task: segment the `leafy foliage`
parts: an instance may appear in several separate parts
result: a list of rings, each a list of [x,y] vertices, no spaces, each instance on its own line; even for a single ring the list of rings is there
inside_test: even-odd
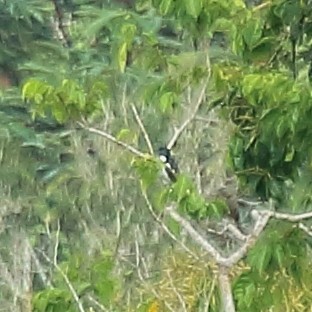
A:
[[[230,208],[226,199],[213,193],[215,185],[222,184],[228,171],[235,172],[239,179],[241,192],[267,200],[274,200],[277,209],[289,212],[311,211],[310,187],[311,183],[311,63],[312,11],[311,1],[274,1],[251,7],[239,0],[206,1],[138,0],[135,4],[130,1],[63,1],[42,3],[36,0],[18,1],[9,0],[0,3],[1,19],[0,87],[4,89],[0,106],[0,186],[5,209],[1,212],[1,238],[6,242],[14,241],[15,232],[22,228],[30,242],[37,260],[32,297],[34,311],[75,311],[77,303],[59,271],[41,257],[42,253],[53,260],[63,269],[86,308],[95,308],[92,298],[109,310],[164,311],[171,305],[175,309],[198,309],[220,310],[220,299],[214,284],[214,273],[209,260],[195,263],[173,248],[172,263],[168,260],[168,251],[172,244],[156,226],[146,207],[142,189],[151,200],[152,206],[161,214],[167,205],[175,205],[180,213],[195,222],[204,220],[210,224],[228,216]],[[311,242],[304,231],[286,222],[271,222],[256,245],[244,261],[248,267],[234,277],[233,290],[238,311],[263,311],[287,309],[302,311],[312,303],[310,265]],[[198,112],[204,116],[213,111],[215,118],[235,125],[228,138],[227,167],[221,155],[214,156],[207,144],[211,124],[201,126],[196,122],[187,129],[177,146],[183,170],[175,184],[164,186],[158,177],[163,167],[150,155],[135,160],[112,144],[75,128],[77,121],[85,120],[141,150],[147,150],[144,136],[133,115],[129,104],[135,103],[154,147],[162,145],[193,106],[193,92],[210,73],[212,78],[207,87],[207,98]],[[163,220],[177,237],[193,247],[173,220]],[[209,168],[209,159],[219,157],[223,167]],[[12,251],[7,248],[0,255],[8,263],[12,263]],[[21,91],[7,89],[23,80],[22,102],[19,97]],[[213,181],[204,182],[203,173],[216,172]],[[15,295],[6,288],[3,296],[12,299]],[[220,240],[213,241],[228,250],[228,246]],[[220,136],[227,136],[225,129],[219,126]],[[151,281],[147,288],[141,280]],[[53,287],[43,280],[45,275]],[[157,296],[149,290],[156,289]]]

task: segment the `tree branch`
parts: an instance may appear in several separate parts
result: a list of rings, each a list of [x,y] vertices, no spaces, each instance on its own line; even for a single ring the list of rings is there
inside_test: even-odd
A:
[[[154,288],[147,284],[141,272],[140,267],[140,253],[138,240],[137,235],[138,237],[138,229],[136,229],[135,232],[135,238],[136,236],[135,245],[136,264],[136,265],[138,276],[142,283],[148,290],[152,292],[155,297],[161,300],[162,299]],[[164,303],[168,309],[170,311],[174,312],[173,308],[172,308],[168,302],[164,301]]]
[[[214,247],[202,236],[198,233],[188,221],[181,216],[175,211],[174,207],[168,207],[167,206],[166,211],[170,216],[173,219],[181,225],[184,230],[188,233],[193,240],[197,243],[218,263],[223,262],[224,258],[215,247]]]
[[[295,214],[283,213],[271,211],[267,211],[270,215],[273,218],[281,220],[286,220],[292,222],[298,222],[303,220],[312,218],[312,211],[304,213],[299,214]]]
[[[59,265],[54,263],[54,261],[49,258],[43,251],[39,250],[38,250],[46,260],[46,261],[54,266],[56,270],[60,273],[63,278],[73,297],[78,307],[78,310],[81,312],[86,312],[75,289],[74,288],[68,277],[60,267]]]
[[[61,8],[59,1],[56,0],[52,0],[54,7],[56,17],[56,21],[55,30],[57,34],[59,40],[63,43],[65,47],[70,47],[71,45],[71,40],[69,37],[68,32],[66,32],[65,28],[64,19],[64,15]]]
[[[312,212],[309,212],[295,215],[293,214],[281,213],[275,212],[271,210],[263,210],[257,211],[255,208],[254,213],[255,211],[254,217],[256,221],[254,228],[249,235],[244,236],[245,243],[240,247],[228,257],[225,257],[213,246],[202,236],[196,231],[190,223],[176,212],[173,207],[168,207],[165,211],[177,222],[182,226],[194,241],[204,249],[214,260],[218,264],[225,267],[231,267],[239,261],[246,255],[248,251],[255,243],[257,239],[260,235],[268,223],[271,217],[272,218],[283,220],[287,220],[291,222],[298,222],[302,220],[312,218]]]
[[[167,276],[168,276],[170,285],[173,291],[177,297],[181,305],[181,308],[183,312],[187,312],[186,303],[184,299],[183,298],[183,297],[176,288],[173,282],[170,272],[170,270],[166,270]]]
[[[54,255],[53,260],[48,257],[44,252],[39,249],[37,249],[42,255],[46,260],[46,261],[54,266],[56,270],[60,273],[63,278],[73,297],[78,307],[79,312],[85,312],[84,308],[78,294],[70,281],[68,277],[58,264],[57,261],[57,255],[59,243],[60,226],[59,219],[58,221],[58,226],[56,236],[56,240],[54,248]]]
[[[169,150],[173,148],[181,135],[186,128],[193,120],[195,118],[198,111],[202,103],[205,96],[206,88],[209,81],[210,75],[208,77],[203,84],[198,98],[191,114],[190,115],[184,122],[175,132],[173,136],[167,145],[167,147]]]
[[[260,235],[266,226],[271,216],[267,213],[262,213],[264,214],[259,214],[255,225],[253,230],[251,234],[247,235],[247,238],[245,243],[227,258],[222,259],[223,261],[219,263],[227,267],[231,267],[237,263],[239,261],[246,255],[248,250],[254,245],[257,239]]]
[[[150,153],[152,155],[154,155],[153,147],[152,146],[151,141],[147,132],[142,121],[141,120],[136,108],[134,104],[131,104],[131,108],[135,117],[136,120],[142,132]]]
[[[91,133],[94,133],[99,135],[116,144],[126,149],[133,154],[139,157],[144,158],[146,157],[146,154],[143,153],[137,149],[128,144],[121,141],[117,139],[113,136],[109,134],[104,131],[91,127],[89,127],[80,122],[78,122],[78,125],[82,127],[84,129]]]
[[[190,250],[183,242],[178,239],[177,238],[162,221],[161,218],[158,217],[153,208],[152,205],[145,192],[142,189],[142,193],[145,200],[148,208],[150,212],[155,220],[163,229],[169,236],[172,240],[179,244],[184,250],[194,258],[198,260],[199,260],[199,257]]]
[[[308,227],[302,223],[300,223],[298,224],[298,228],[299,228],[303,231],[308,235],[312,237],[312,232],[311,227],[309,230],[309,227]]]

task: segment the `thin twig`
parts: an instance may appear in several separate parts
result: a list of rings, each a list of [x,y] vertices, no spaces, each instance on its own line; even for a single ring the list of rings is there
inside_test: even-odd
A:
[[[192,122],[196,115],[202,103],[205,96],[206,90],[207,85],[209,80],[209,77],[208,77],[203,84],[198,98],[191,114],[190,115],[184,122],[175,132],[173,136],[167,145],[168,150],[169,149],[172,149],[181,135],[188,125]]]
[[[101,311],[107,312],[110,311],[103,306],[103,305],[90,295],[87,296],[87,297],[90,302],[91,302],[98,307]]]
[[[216,280],[216,276],[214,276],[214,277],[211,284],[210,289],[207,300],[206,299],[205,309],[204,307],[204,312],[208,312],[209,310],[209,308],[213,294],[215,288]]]
[[[226,232],[230,232],[231,233],[233,237],[231,238],[234,238],[240,241],[246,241],[247,237],[247,235],[243,234],[234,224],[230,223],[225,223],[223,228],[221,230],[217,230],[209,228],[206,229],[207,232],[210,233],[220,236],[224,236]]]
[[[240,231],[234,224],[230,223],[227,226],[227,230],[237,239],[241,241],[246,241],[247,237],[247,236]]]
[[[173,136],[167,145],[167,147],[169,150],[173,148],[178,140],[182,133],[186,128],[194,119],[204,99],[206,91],[206,88],[209,82],[211,75],[211,67],[210,60],[208,54],[208,50],[207,53],[206,62],[207,70],[208,74],[200,90],[200,92],[198,98],[194,107],[189,117],[184,122],[175,132]],[[189,88],[188,97],[188,101],[191,102],[191,91]]]
[[[121,106],[123,110],[124,114],[124,122],[126,126],[128,126],[128,122],[127,115],[128,117],[126,105],[127,88],[127,83],[125,83],[123,88],[122,95]]]
[[[258,206],[262,204],[264,203],[260,201],[248,201],[244,199],[240,198],[236,201],[240,204],[250,206]]]
[[[166,270],[167,275],[169,279],[169,281],[171,288],[176,295],[178,299],[181,304],[182,308],[184,312],[187,312],[186,304],[182,296],[179,292],[174,285],[172,278],[170,274],[170,271],[168,270]]]
[[[205,123],[211,126],[215,126],[219,124],[219,121],[215,120],[214,120],[200,116],[195,116],[195,118],[193,118],[197,121],[200,121]]]
[[[57,229],[56,238],[54,249],[54,257],[52,261],[42,250],[38,249],[37,250],[41,253],[48,263],[52,264],[59,273],[60,273],[69,289],[77,305],[80,312],[85,312],[84,308],[80,299],[75,289],[70,281],[68,277],[58,264],[57,261],[57,255],[59,243],[60,226],[60,222],[58,219],[58,225]]]
[[[91,127],[89,127],[80,122],[78,122],[79,127],[80,126],[84,129],[91,133],[94,133],[99,135],[116,144],[126,149],[133,154],[139,157],[144,158],[146,157],[146,154],[143,153],[137,149],[117,139],[113,136],[101,130]]]
[[[254,7],[252,10],[254,12],[261,10],[268,7],[272,5],[272,1],[269,1],[265,2],[259,5]]]
[[[137,237],[137,234],[138,228],[135,232],[136,239],[135,242],[136,261],[136,266],[138,274],[138,276],[142,283],[147,289],[153,293],[156,298],[161,299],[159,295],[154,288],[147,284],[144,278],[143,277],[139,265],[140,267],[140,254],[139,245]],[[168,309],[169,310],[173,312],[175,311],[173,309],[165,300],[164,303]]]
[[[59,265],[54,263],[54,261],[49,258],[42,250],[38,249],[37,249],[42,255],[46,260],[46,261],[54,266],[56,270],[60,273],[69,289],[77,305],[80,312],[86,312],[83,307],[82,303],[76,291],[73,286],[68,277],[60,267]]]
[[[50,280],[46,274],[37,256],[29,242],[27,242],[29,249],[30,249],[32,258],[34,262],[34,266],[38,269],[36,270],[42,281],[45,287],[52,287],[52,284]]]
[[[57,265],[57,261],[58,251],[59,243],[60,227],[60,221],[58,218],[57,227],[56,236],[55,240],[54,253],[53,261],[54,265]]]
[[[147,132],[142,121],[141,120],[136,108],[134,104],[131,104],[131,108],[135,117],[136,120],[142,132],[150,153],[152,155],[154,155],[153,147],[152,146],[151,141]]]

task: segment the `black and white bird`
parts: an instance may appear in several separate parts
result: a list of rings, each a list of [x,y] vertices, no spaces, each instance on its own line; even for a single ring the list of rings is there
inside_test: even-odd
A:
[[[169,178],[171,182],[176,182],[177,180],[177,175],[179,171],[178,166],[174,158],[171,154],[171,150],[166,147],[160,147],[158,150],[158,152],[159,158],[164,165],[164,171],[165,175]]]

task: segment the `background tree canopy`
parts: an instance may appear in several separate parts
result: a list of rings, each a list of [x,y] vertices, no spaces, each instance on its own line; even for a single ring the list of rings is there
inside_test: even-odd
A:
[[[228,0],[105,0],[99,1],[81,0],[21,1],[0,1],[0,203],[0,277],[0,301],[4,310],[17,312],[100,311],[311,311],[312,299],[311,245],[312,241],[312,144],[312,47],[312,1],[286,0],[258,1]],[[166,146],[172,150],[180,169],[176,182],[168,183],[161,177],[164,166],[157,158],[157,149]]]

